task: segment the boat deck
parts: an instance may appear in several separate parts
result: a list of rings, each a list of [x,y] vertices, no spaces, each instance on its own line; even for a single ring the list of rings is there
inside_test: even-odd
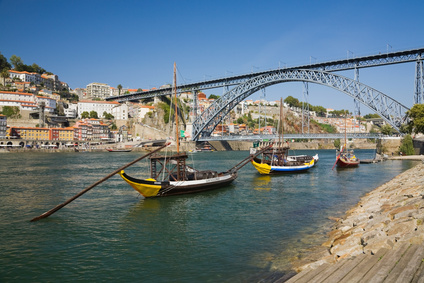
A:
[[[412,245],[405,243],[398,248],[390,250],[382,249],[374,255],[364,254],[355,257],[351,259],[345,259],[333,264],[324,264],[315,269],[306,269],[288,280],[281,279],[274,282],[302,283],[307,282],[394,282],[424,282],[424,245]]]

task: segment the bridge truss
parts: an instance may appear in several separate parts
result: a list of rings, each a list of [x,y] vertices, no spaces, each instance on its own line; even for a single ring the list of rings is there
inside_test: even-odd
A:
[[[354,80],[342,76],[327,72],[315,70],[300,70],[282,69],[257,76],[245,82],[238,85],[218,99],[208,108],[199,115],[193,124],[193,139],[197,140],[200,138],[210,137],[214,129],[225,116],[238,104],[247,97],[265,87],[280,83],[298,81],[315,83],[333,88],[347,94],[377,113],[398,132],[400,131],[400,126],[407,121],[406,111],[410,109],[386,95],[366,85]]]

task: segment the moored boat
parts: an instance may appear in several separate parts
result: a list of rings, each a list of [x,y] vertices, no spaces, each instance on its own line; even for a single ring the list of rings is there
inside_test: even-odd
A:
[[[334,167],[333,165],[333,169],[336,164],[338,168],[340,168],[357,167],[360,163],[360,161],[355,155],[352,149],[350,150],[347,149],[347,130],[346,121],[347,117],[345,117],[345,137],[344,144],[341,148],[340,151],[336,151],[336,161]]]
[[[131,149],[117,149],[107,148],[106,150],[109,152],[130,152],[133,150]]]
[[[176,146],[177,152],[171,156],[158,154],[149,156],[150,164],[150,178],[145,179],[141,179],[130,176],[121,169],[120,175],[125,181],[137,191],[146,198],[195,193],[218,188],[228,185],[237,178],[237,172],[252,159],[263,152],[261,151],[248,157],[227,171],[223,172],[219,172],[211,170],[198,170],[186,165],[187,154],[179,151],[178,118],[176,114]],[[175,113],[178,113],[177,105],[176,82],[176,67],[174,63],[174,85]]]
[[[264,151],[259,157],[254,158],[251,162],[257,171],[261,174],[267,175],[269,174],[288,173],[298,173],[306,171],[314,166],[319,158],[317,153],[315,156],[303,155],[289,155],[289,150],[290,148],[288,142],[284,143],[283,134],[283,122],[282,99],[280,99],[280,129],[279,140],[278,145],[274,147]],[[255,148],[251,149],[251,154],[257,150]]]

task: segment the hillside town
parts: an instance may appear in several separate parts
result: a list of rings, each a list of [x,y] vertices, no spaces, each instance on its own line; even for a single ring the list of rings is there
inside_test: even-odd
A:
[[[120,85],[116,88],[104,83],[93,82],[82,88],[71,89],[67,83],[60,80],[58,75],[50,73],[40,74],[36,72],[18,71],[8,68],[6,76],[3,70],[0,92],[0,146],[12,145],[6,140],[19,139],[28,141],[19,146],[33,147],[50,146],[71,146],[78,142],[103,143],[111,143],[166,138],[171,135],[173,125],[168,113],[171,109],[170,100],[155,99],[137,102],[120,103],[113,101],[105,101],[109,97],[118,96],[149,90],[140,88],[134,89],[124,88]],[[242,135],[275,134],[278,126],[279,101],[256,100],[248,99],[238,104],[215,130],[213,135]],[[363,133],[378,130],[382,123],[381,119],[365,120],[358,117],[334,115],[334,109],[326,109],[325,113],[318,114],[284,102],[284,108],[287,113],[285,129],[291,132],[328,132],[328,128],[321,125],[327,125],[335,132],[354,132]],[[220,96],[206,94],[201,92],[197,94],[195,105],[193,93],[180,93],[179,100],[184,109],[184,128],[181,135],[187,140],[191,139],[191,124],[199,114],[211,105]],[[304,124],[312,126],[305,128]]]

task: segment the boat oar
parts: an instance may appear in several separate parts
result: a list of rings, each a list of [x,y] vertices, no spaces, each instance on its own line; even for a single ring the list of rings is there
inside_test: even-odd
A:
[[[344,150],[344,146],[343,146],[339,154],[336,158],[336,160],[332,168],[332,170],[333,170],[339,159],[343,150]]]
[[[336,158],[336,160],[332,168],[332,170],[333,170],[337,163],[340,157],[340,153]]]
[[[85,193],[106,180],[128,167],[143,159],[164,148],[170,144],[170,142],[169,142],[164,145],[144,155],[125,165],[114,171],[105,177],[98,181],[94,183],[76,195],[69,199],[63,203],[58,205],[52,209],[42,214],[41,215],[30,220],[32,222],[45,218],[49,216],[65,206]]]

